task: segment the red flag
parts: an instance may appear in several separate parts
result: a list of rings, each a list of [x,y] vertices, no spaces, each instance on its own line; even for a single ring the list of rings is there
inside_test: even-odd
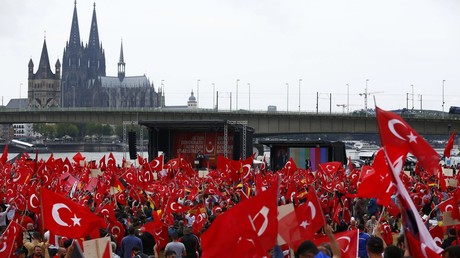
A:
[[[444,239],[444,233],[442,227],[441,227],[437,225],[431,229],[429,231],[433,239],[437,245],[441,247],[443,239]]]
[[[73,159],[77,165],[78,166],[80,165],[80,161],[81,161],[85,160],[85,156],[84,158],[80,152],[79,152],[73,156]]]
[[[21,226],[14,220],[10,222],[10,223],[6,229],[2,234],[0,240],[0,257],[12,257],[11,255],[14,248],[14,244],[16,239],[18,235],[21,231]]]
[[[164,160],[164,156],[162,155],[155,158],[149,163],[148,164],[149,170],[152,172],[160,172],[163,168]]]
[[[438,247],[429,233],[416,207],[411,199],[409,194],[407,190],[400,177],[401,172],[404,164],[404,155],[402,154],[395,155],[399,149],[386,146],[385,149],[385,154],[392,173],[393,179],[396,183],[396,187],[399,194],[398,197],[399,203],[401,203],[402,210],[401,211],[403,220],[403,224],[405,228],[406,232],[410,232],[410,235],[416,238],[417,241],[425,244],[428,248],[432,250],[436,253],[442,253],[442,248]],[[415,257],[419,257],[420,256],[412,255]],[[392,158],[391,160],[390,155]]]
[[[111,251],[110,253],[111,248],[111,244],[110,241],[107,241],[106,246],[104,250],[104,252],[102,256],[102,258],[111,258],[112,256]]]
[[[406,238],[408,242],[409,250],[410,248],[410,253],[412,257],[439,258],[441,258],[441,255],[440,255],[423,242],[419,241],[416,237],[414,237],[412,233],[408,231],[405,231]],[[443,250],[443,249],[436,245],[437,249]]]
[[[266,255],[266,251],[275,245],[278,232],[277,209],[278,185],[276,181],[269,189],[254,197],[241,202],[226,212],[216,218],[208,230],[204,232],[202,236],[203,258],[212,257],[239,257],[255,255],[257,256]]]
[[[439,164],[438,169],[439,167],[438,172],[438,176],[439,186],[441,190],[441,191],[445,192],[447,191],[447,187],[445,178],[441,164]]]
[[[390,171],[386,162],[386,159],[383,152],[381,148],[376,154],[372,167],[368,166],[363,166],[360,177],[360,183],[358,186],[357,197],[374,198],[378,198],[378,203],[384,206],[388,206],[391,199],[391,195],[395,192],[394,185],[390,176]]]
[[[377,119],[381,143],[383,147],[391,147],[398,148],[406,153],[409,152],[414,154],[427,172],[432,175],[438,170],[439,156],[437,152],[414,130],[398,115],[388,111],[384,111],[376,106]]]
[[[458,201],[456,204],[454,198],[456,197],[454,196],[438,204],[438,208],[441,213],[447,212],[449,211],[453,211],[455,206],[458,210]]]
[[[180,204],[175,201],[170,201],[165,209],[165,213],[173,212],[174,213],[178,213],[187,211],[191,208],[190,207]]]
[[[34,213],[40,213],[40,201],[37,194],[37,190],[36,187],[29,187],[28,192],[28,210]]]
[[[283,169],[281,170],[284,170],[286,175],[293,175],[298,169],[295,163],[295,162],[291,156],[288,161],[286,163]]]
[[[319,164],[319,168],[326,173],[326,175],[330,176],[336,174],[339,169],[342,168],[342,163],[340,162],[325,162],[327,163],[323,163]]]
[[[320,203],[313,187],[310,187],[306,203],[297,207],[294,211],[281,218],[279,222],[280,223],[279,232],[281,236],[294,250],[297,249],[298,245],[306,239],[313,239],[316,232],[323,227],[326,223]]]
[[[58,235],[65,236],[71,238],[81,238],[90,234],[94,229],[102,226],[103,220],[84,207],[79,205],[76,203],[47,189],[43,188],[42,191],[42,214],[44,223],[44,227]]]
[[[105,155],[100,159],[99,163],[99,167],[101,171],[105,171],[107,168],[106,164]]]
[[[336,240],[341,250],[341,257],[344,258],[353,258],[357,257],[358,251],[359,230],[349,230],[347,231],[346,231],[334,234]],[[315,245],[320,245],[321,243],[330,242],[329,238],[328,237],[325,237],[314,240]]]
[[[0,158],[0,165],[4,166],[5,162],[6,163],[8,156],[8,144],[6,144],[1,157]]]
[[[121,246],[121,242],[125,234],[125,231],[123,226],[118,220],[114,221],[110,224],[109,229],[110,234],[115,238],[117,245],[117,246]]]
[[[451,136],[448,141],[445,148],[444,152],[444,156],[447,158],[449,158],[450,157],[451,151],[453,148],[455,137],[455,132],[452,132]]]

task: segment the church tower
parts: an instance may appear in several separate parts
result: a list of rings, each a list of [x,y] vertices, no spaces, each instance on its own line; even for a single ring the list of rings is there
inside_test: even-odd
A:
[[[98,76],[106,76],[105,54],[99,39],[97,20],[96,13],[96,4],[94,3],[90,32],[88,44],[86,48],[86,53],[88,60],[87,59],[88,77],[89,80],[93,80],[98,78]]]
[[[125,65],[123,53],[123,42],[121,42],[120,56],[118,64],[118,77],[120,81],[121,83],[125,77]]]
[[[38,68],[36,73],[33,73],[34,64],[31,58],[28,65],[28,106],[32,108],[43,108],[60,107],[61,99],[61,90],[60,71],[61,65],[58,59],[55,65],[55,74],[51,70],[47,48],[46,41],[45,38],[43,45]]]
[[[69,40],[66,42],[66,46],[64,50],[62,62],[62,101],[63,107],[69,107],[80,106],[78,101],[80,94],[85,89],[87,79],[85,65],[85,60],[83,44],[80,39],[79,26],[77,12],[76,2],[75,0]]]

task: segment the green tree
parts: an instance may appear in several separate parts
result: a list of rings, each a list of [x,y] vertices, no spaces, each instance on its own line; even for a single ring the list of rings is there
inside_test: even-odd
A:
[[[56,132],[58,137],[61,137],[65,135],[69,135],[70,136],[75,137],[78,135],[79,131],[76,125],[75,124],[63,123],[58,123],[56,127]]]
[[[36,132],[41,134],[42,135],[47,138],[54,138],[56,135],[56,125],[54,124],[47,124],[35,123],[33,126],[33,130]]]

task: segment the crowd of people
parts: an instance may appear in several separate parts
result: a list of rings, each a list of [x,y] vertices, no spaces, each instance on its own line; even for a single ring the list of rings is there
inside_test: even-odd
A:
[[[332,173],[327,173],[320,167],[315,171],[284,167],[277,171],[266,171],[253,168],[247,171],[235,171],[209,170],[207,175],[202,177],[182,160],[176,168],[170,161],[157,171],[149,169],[150,164],[140,159],[138,166],[124,164],[120,166],[109,165],[104,167],[105,161],[96,166],[92,162],[82,163],[80,158],[70,163],[72,168],[68,175],[60,170],[68,161],[35,160],[27,158],[1,164],[4,175],[2,196],[4,201],[0,215],[0,226],[4,231],[12,220],[19,223],[23,232],[16,240],[11,254],[15,257],[69,257],[81,247],[76,239],[69,239],[64,236],[56,237],[43,226],[39,212],[31,212],[29,204],[21,205],[16,195],[23,194],[25,200],[31,199],[31,195],[21,187],[19,192],[9,193],[18,190],[11,181],[27,167],[30,171],[28,180],[23,182],[25,187],[37,189],[47,187],[86,207],[103,218],[107,224],[105,228],[100,228],[99,237],[110,237],[112,257],[182,257],[193,258],[202,256],[201,236],[212,225],[214,220],[240,203],[251,198],[272,185],[275,178],[280,178],[278,204],[298,206],[305,203],[308,191],[307,186],[312,186],[319,201],[326,222],[322,230],[316,232],[314,239],[307,239],[295,248],[288,243],[280,243],[267,250],[266,257],[289,257],[294,254],[298,257],[348,257],[337,241],[334,234],[347,231],[359,230],[357,257],[416,257],[411,251],[400,212],[389,212],[389,205],[381,205],[376,198],[368,198],[357,196],[359,186],[363,181],[363,172],[349,164],[347,168],[340,166]],[[442,189],[436,179],[416,169],[413,177],[402,175],[411,198],[421,217],[428,228],[441,227],[442,237],[438,244],[444,249],[442,257],[460,257],[459,235],[455,226],[442,227],[442,212],[438,205],[456,194],[456,184]],[[87,174],[93,168],[100,170],[97,185],[90,190],[86,187],[91,181]],[[114,213],[109,216],[100,212],[101,207],[111,203]],[[103,183],[118,190],[113,193],[108,187],[97,197]],[[44,175],[52,175],[57,172],[55,181],[44,181]],[[313,240],[327,236],[329,241],[319,245]],[[147,171],[152,174],[152,181],[145,181]],[[397,204],[396,198],[393,194],[391,202]],[[67,182],[72,175],[77,181]],[[134,171],[134,179],[126,175]],[[457,175],[448,179],[458,179]],[[438,221],[437,227],[433,221]]]

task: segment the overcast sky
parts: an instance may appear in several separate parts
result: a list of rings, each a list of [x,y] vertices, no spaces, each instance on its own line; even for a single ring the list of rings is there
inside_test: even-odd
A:
[[[278,0],[213,0],[180,1],[176,0],[97,0],[96,5],[99,33],[106,55],[107,75],[116,76],[121,38],[123,42],[127,76],[146,74],[157,90],[163,79],[166,95],[166,105],[185,105],[192,89],[198,95],[200,107],[211,108],[213,104],[213,82],[220,94],[219,107],[230,109],[230,91],[232,95],[232,110],[236,105],[236,80],[240,78],[238,90],[238,108],[256,110],[266,110],[268,105],[276,105],[279,110],[299,111],[299,78],[300,82],[300,107],[302,111],[315,111],[318,91],[320,112],[329,112],[329,96],[332,92],[332,110],[341,113],[349,95],[349,110],[364,109],[364,98],[358,94],[363,93],[368,78],[369,107],[373,107],[374,95],[378,105],[385,109],[406,108],[406,93],[409,93],[409,108],[412,108],[412,88],[414,93],[414,107],[419,110],[421,94],[423,109],[442,109],[442,86],[445,79],[445,110],[460,103],[460,1],[456,0]],[[74,0],[1,0],[0,17],[0,91],[5,105],[12,98],[25,97],[27,90],[27,65],[30,57],[38,65],[45,33],[52,67],[58,58],[62,61],[63,50],[69,38]],[[94,1],[78,0],[77,7],[81,40],[87,44]],[[201,80],[197,93],[197,79]]]

